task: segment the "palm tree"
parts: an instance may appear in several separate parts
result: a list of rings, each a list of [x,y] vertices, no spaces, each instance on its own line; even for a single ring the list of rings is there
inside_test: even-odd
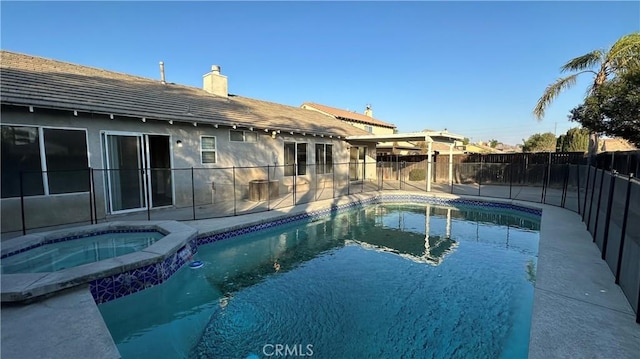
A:
[[[594,75],[594,80],[587,90],[587,96],[608,80],[612,76],[616,76],[626,72],[633,68],[640,68],[640,32],[626,35],[617,40],[608,50],[596,50],[575,58],[569,61],[561,68],[561,72],[576,72],[568,76],[560,78],[546,88],[543,94],[538,101],[533,113],[538,120],[541,120],[544,116],[546,109],[562,91],[575,85],[577,77],[582,74],[588,73]],[[598,138],[596,133],[591,133],[589,141],[589,156],[592,157],[597,152],[597,144]]]

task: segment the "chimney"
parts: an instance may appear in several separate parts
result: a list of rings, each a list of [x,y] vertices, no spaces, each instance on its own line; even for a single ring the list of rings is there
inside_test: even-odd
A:
[[[364,114],[369,117],[372,117],[373,115],[371,107],[372,106],[368,104],[366,107]]]
[[[220,74],[221,67],[217,65],[211,65],[211,71],[203,76],[203,89],[207,92],[215,95],[224,97],[228,97],[228,82],[227,77]]]
[[[160,64],[160,68],[161,82],[162,84],[166,84],[165,78],[164,63],[165,62],[160,61],[159,66]]]

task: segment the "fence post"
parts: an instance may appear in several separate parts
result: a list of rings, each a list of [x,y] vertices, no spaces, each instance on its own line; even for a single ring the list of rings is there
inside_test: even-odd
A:
[[[587,177],[585,185],[584,202],[584,206],[582,213],[583,222],[585,222],[585,216],[587,209],[587,200],[589,189],[589,187],[591,167],[588,163],[586,166],[587,173]]]
[[[601,203],[602,195],[602,191],[604,176],[604,175],[606,171],[604,168],[602,169],[601,182],[599,192],[597,208],[596,213],[596,219],[594,229],[593,238],[593,242],[595,242],[596,241],[598,225],[599,223],[599,211]]]
[[[191,176],[192,196],[192,212],[193,220],[197,219],[196,218],[195,203],[195,192],[194,173],[194,169],[195,168],[191,167]]]
[[[610,169],[612,172],[614,168],[615,158],[615,152],[612,152],[611,155],[611,162]]]
[[[568,180],[570,169],[570,164],[566,164],[565,167],[563,182],[563,186],[561,202],[560,206],[565,209],[566,197],[567,199],[568,184]]]
[[[267,165],[267,205],[267,211],[271,210],[270,209],[270,195],[271,191],[270,174],[270,165]]]
[[[628,174],[632,171],[630,167],[631,156],[632,155],[628,154],[626,156],[627,161],[626,166],[626,173],[623,174]]]
[[[541,194],[541,199],[540,203],[545,203],[546,187],[546,183],[548,167],[545,167],[544,170],[545,171],[543,174],[543,184]]]
[[[454,191],[454,181],[451,181],[450,192],[452,195]],[[457,173],[459,173],[459,167],[461,164],[462,163],[457,163],[454,165]]]
[[[595,185],[597,178],[596,179],[598,167],[596,166],[594,170],[594,174],[592,184],[591,193],[591,197],[589,203],[589,212],[587,220],[587,227],[589,227],[591,221],[591,217],[593,206],[593,202],[595,191]],[[585,204],[585,213],[586,211],[586,202]]]
[[[601,254],[601,258],[604,260],[606,257],[608,238],[608,233],[610,225],[611,215],[613,200],[614,191],[616,179],[616,171],[612,169],[610,177],[611,176],[609,192],[607,205],[606,216],[606,220],[604,230],[604,235],[602,249]]]
[[[298,168],[298,164],[294,162],[293,173],[294,171],[293,176],[293,204],[291,205],[295,206],[297,202],[297,184]]]
[[[335,198],[335,168],[333,163],[333,161],[331,165],[332,167],[332,198]]]
[[[380,171],[379,189],[377,190],[382,191],[384,188],[384,162],[385,161],[381,162],[379,173]]]
[[[233,204],[234,216],[238,215],[237,214],[236,197],[236,183],[235,166],[232,166],[233,192]]]
[[[509,166],[509,199],[512,199],[512,193],[513,175],[513,163],[510,163]]]
[[[401,166],[399,162],[397,162],[397,171],[399,183],[399,187],[398,189],[402,190],[402,170]]]
[[[349,163],[347,175],[347,190],[348,190],[347,194],[350,195],[350,181],[351,183],[350,177],[350,173],[351,167],[352,165],[350,161]]]
[[[19,182],[21,211],[22,230],[22,234],[26,236],[26,224],[25,219],[24,200],[24,196],[23,175],[23,171],[20,171],[19,176],[19,178],[20,182]]]
[[[145,184],[146,199],[147,215],[147,220],[149,221],[151,220],[150,215],[150,210],[151,206],[150,201],[150,180],[149,182],[150,174],[150,169],[148,168],[144,168],[146,169],[143,169]]]
[[[552,158],[552,154],[550,151],[548,156],[547,171],[546,181],[547,181],[546,187],[543,186],[544,190],[544,200],[543,203],[545,203],[544,201],[546,201],[546,193],[548,186],[550,186],[551,166]]]
[[[580,164],[576,165],[576,173],[577,193],[577,204],[578,214],[581,215],[582,215],[580,198]]]
[[[362,192],[363,194],[364,190],[364,182],[366,178],[366,153],[369,153],[366,150],[363,159],[363,166],[362,175],[363,175],[361,187],[362,187],[361,193]]]
[[[315,184],[314,197],[314,201],[317,201],[318,199],[318,166],[317,162],[316,164],[312,165],[315,169]],[[313,171],[311,171],[312,173],[313,175]],[[325,166],[326,168],[326,163]],[[324,173],[324,168],[323,171]]]
[[[96,203],[96,199],[95,172],[93,168],[91,170],[91,195],[93,198],[93,218],[95,219],[96,223],[97,225],[98,223],[98,206]]]
[[[480,161],[480,170],[478,173],[478,196],[482,195],[481,194],[482,177],[483,163],[483,159],[481,156]]]
[[[628,179],[623,219],[621,230],[621,239],[618,254],[618,260],[615,275],[615,283],[620,284],[621,264],[623,255],[623,251],[626,234],[626,231],[628,220],[630,201],[630,196],[632,181],[634,174],[630,172]]]
[[[89,196],[90,224],[94,225],[94,216],[93,207],[94,209],[93,200],[93,185],[92,187],[93,181],[93,170],[90,166],[88,169],[89,179],[90,183],[89,184]]]

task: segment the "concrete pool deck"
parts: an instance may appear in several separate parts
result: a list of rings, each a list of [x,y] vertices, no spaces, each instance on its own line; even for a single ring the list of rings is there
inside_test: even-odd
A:
[[[325,209],[332,205],[339,205],[381,194],[387,195],[404,194],[446,198],[461,198],[515,204],[527,207],[543,209],[529,350],[529,358],[581,357],[600,358],[635,358],[640,350],[640,325],[635,323],[635,315],[605,262],[600,259],[600,254],[581,220],[580,216],[568,210],[538,203],[493,198],[398,191],[385,191],[359,194],[316,202],[265,212],[233,217],[182,222],[198,229],[200,234],[255,223],[261,223],[310,211]],[[25,305],[3,305],[1,311],[1,349],[4,358],[67,358],[74,357],[119,358],[119,354],[111,337],[87,288],[78,288],[46,300]]]

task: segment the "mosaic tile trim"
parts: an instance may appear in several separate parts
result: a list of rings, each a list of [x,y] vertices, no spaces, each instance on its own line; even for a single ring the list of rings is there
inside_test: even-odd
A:
[[[78,235],[49,239],[42,242],[33,244],[29,246],[7,253],[3,254],[0,259],[3,259],[44,245],[62,242],[72,240],[107,234],[118,233],[148,233],[153,232],[162,233],[155,229],[146,228],[148,229],[111,229],[80,234]]]
[[[499,208],[508,209],[535,215],[541,216],[542,210],[539,209],[526,207],[508,203],[492,202],[488,201],[472,200],[456,198],[444,198],[424,196],[414,195],[384,195],[379,197],[382,202],[404,202],[408,201],[412,202],[440,204],[450,205],[455,204],[462,205],[475,206],[489,208]]]
[[[333,205],[329,208],[300,214],[293,216],[269,222],[259,224],[219,233],[200,237],[198,239],[198,245],[202,245],[254,232],[298,221],[309,219],[313,220],[327,215],[334,212],[337,212],[352,208],[356,206],[360,206],[365,203],[373,202],[377,199],[373,196],[371,199],[356,201],[346,204],[337,206]]]
[[[270,228],[297,221],[322,217],[334,212],[338,212],[366,204],[371,203],[408,202],[427,203],[447,205],[462,205],[493,208],[500,208],[518,211],[534,215],[540,216],[542,211],[539,209],[530,208],[507,203],[491,202],[485,201],[437,197],[414,195],[383,195],[381,196],[373,196],[369,198],[352,202],[338,206],[333,205],[328,209],[314,211],[285,218],[270,222],[250,226],[201,237],[198,238],[198,245],[202,245]]]
[[[169,278],[179,269],[190,260],[197,251],[197,246],[195,238],[173,254],[166,258],[162,261],[110,276],[91,281],[89,285],[92,296],[97,304],[105,303],[140,291],[162,283]]]

